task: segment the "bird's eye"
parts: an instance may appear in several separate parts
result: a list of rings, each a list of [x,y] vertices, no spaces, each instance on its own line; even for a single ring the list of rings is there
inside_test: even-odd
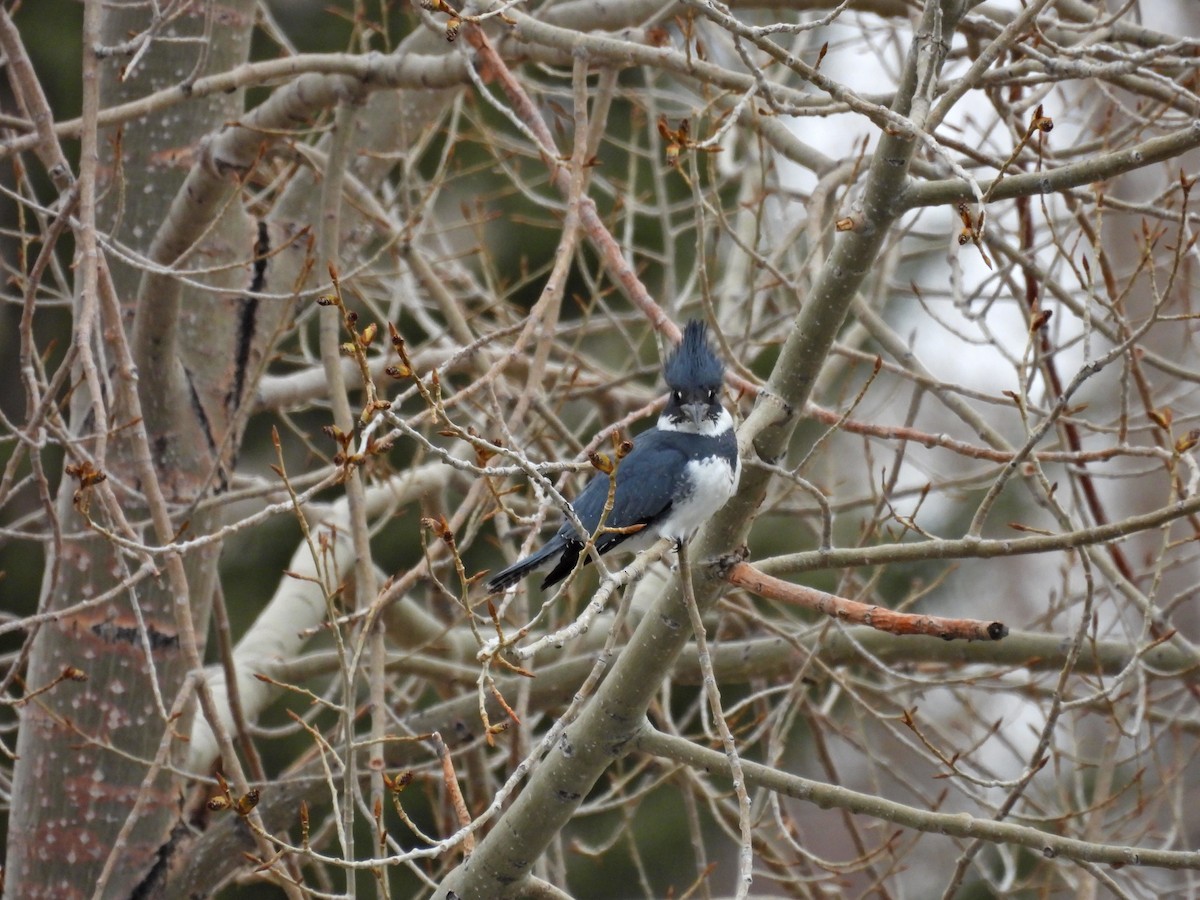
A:
[[[709,404],[715,401],[718,392],[714,389],[709,389],[707,393],[707,397]]]
[[[675,403],[682,404],[683,400],[683,395],[681,391],[676,390],[672,392],[672,397]]]

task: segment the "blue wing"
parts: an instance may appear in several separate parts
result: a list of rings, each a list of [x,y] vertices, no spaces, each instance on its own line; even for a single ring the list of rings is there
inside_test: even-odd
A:
[[[731,434],[719,438],[659,430],[652,428],[635,437],[633,450],[618,465],[613,507],[605,521],[605,527],[620,528],[639,525],[648,530],[671,513],[673,499],[687,494],[686,474],[688,462],[698,456],[717,453],[736,460],[736,445]],[[565,518],[557,533],[543,548],[500,573],[489,582],[489,590],[501,590],[555,556],[561,554],[541,585],[544,589],[562,580],[576,567],[586,541]],[[597,528],[609,494],[610,476],[600,474],[590,480],[571,505],[590,536]],[[606,532],[596,539],[596,550],[603,555],[640,532],[618,533]]]
[[[613,507],[605,521],[605,527],[622,528],[639,524],[649,527],[669,513],[673,499],[679,491],[690,455],[689,436],[651,429],[635,438],[633,451],[618,464]],[[582,524],[591,534],[597,528],[608,497],[610,477],[602,474],[591,479],[572,504]],[[605,533],[597,539],[597,548],[602,554],[635,534]],[[569,541],[583,542],[570,521],[564,521],[557,535]]]
[[[677,487],[683,476],[689,456],[679,434],[651,429],[634,438],[634,449],[618,465],[613,506],[605,521],[605,528],[622,528],[640,524],[648,529],[669,513]],[[610,477],[601,473],[590,480],[572,504],[576,514],[590,535],[598,527],[610,490]],[[562,542],[563,550],[561,557],[542,583],[544,589],[562,580],[575,568],[584,546],[584,540],[570,521],[565,520],[553,540]],[[602,556],[638,532],[618,533],[606,532],[598,537],[595,543],[597,550]]]

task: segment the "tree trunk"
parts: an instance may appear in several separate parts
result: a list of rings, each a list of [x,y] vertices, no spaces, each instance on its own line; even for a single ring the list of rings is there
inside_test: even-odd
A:
[[[17,748],[6,871],[8,896],[65,898],[91,896],[110,853],[118,859],[103,896],[128,897],[155,867],[168,861],[171,835],[181,815],[181,781],[165,767],[147,784],[148,767],[167,740],[170,760],[183,758],[191,702],[177,721],[167,716],[188,674],[188,661],[181,649],[176,603],[187,603],[200,642],[205,634],[220,547],[216,542],[183,557],[187,594],[180,598],[157,557],[158,571],[133,587],[117,588],[150,559],[123,549],[88,523],[122,534],[112,507],[83,487],[76,502],[67,474],[56,505],[61,539],[44,573],[40,610],[57,611],[112,592],[103,602],[56,618],[42,627],[32,646],[26,681],[30,692],[50,683],[68,667],[82,671],[87,681],[66,681],[25,704]],[[184,536],[211,532],[214,514],[194,509],[196,501],[220,488],[238,435],[227,434],[239,397],[230,397],[229,335],[239,327],[240,298],[197,289],[183,294],[176,343],[160,349],[172,357],[170,371],[153,372],[142,357],[132,372],[112,349],[115,314],[102,319],[103,296],[86,296],[81,288],[74,307],[77,330],[90,315],[95,357],[103,383],[112,388],[98,406],[83,382],[72,398],[70,430],[82,453],[95,457],[115,501],[138,539],[152,545],[164,542],[151,526],[139,457],[147,448],[134,425],[137,411],[121,400],[123,387],[138,391],[154,471],[174,529]],[[101,136],[98,229],[145,257],[187,172],[199,138],[241,113],[241,91],[143,117]],[[141,55],[116,54],[100,60],[102,109],[235,65],[246,58],[255,13],[252,0],[234,0],[219,5],[193,4]],[[250,257],[253,238],[241,206],[235,202],[181,264],[202,269]],[[154,10],[147,5],[102,7],[102,42],[110,48],[146,31]],[[143,267],[114,264],[111,274],[116,299],[139,320],[173,315],[151,296],[133,308]],[[248,269],[233,265],[212,280],[216,290],[245,290]],[[96,408],[107,411],[107,421],[97,422]],[[106,452],[97,436],[108,430]],[[132,813],[134,827],[121,834]]]

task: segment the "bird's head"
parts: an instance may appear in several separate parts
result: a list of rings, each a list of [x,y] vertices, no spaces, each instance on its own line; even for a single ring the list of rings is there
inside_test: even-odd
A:
[[[664,376],[671,393],[659,421],[660,429],[706,434],[719,433],[728,427],[729,416],[720,403],[720,393],[723,381],[724,365],[709,345],[706,324],[700,320],[690,320],[685,327],[682,341],[665,361]]]

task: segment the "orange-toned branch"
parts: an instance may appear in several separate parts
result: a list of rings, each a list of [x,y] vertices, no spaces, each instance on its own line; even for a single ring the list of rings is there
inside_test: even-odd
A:
[[[848,599],[766,575],[747,563],[741,562],[732,566],[726,574],[726,580],[759,596],[813,610],[851,623],[864,625],[896,635],[930,635],[949,640],[1000,640],[1009,634],[1004,623],[896,612],[887,608]]]

